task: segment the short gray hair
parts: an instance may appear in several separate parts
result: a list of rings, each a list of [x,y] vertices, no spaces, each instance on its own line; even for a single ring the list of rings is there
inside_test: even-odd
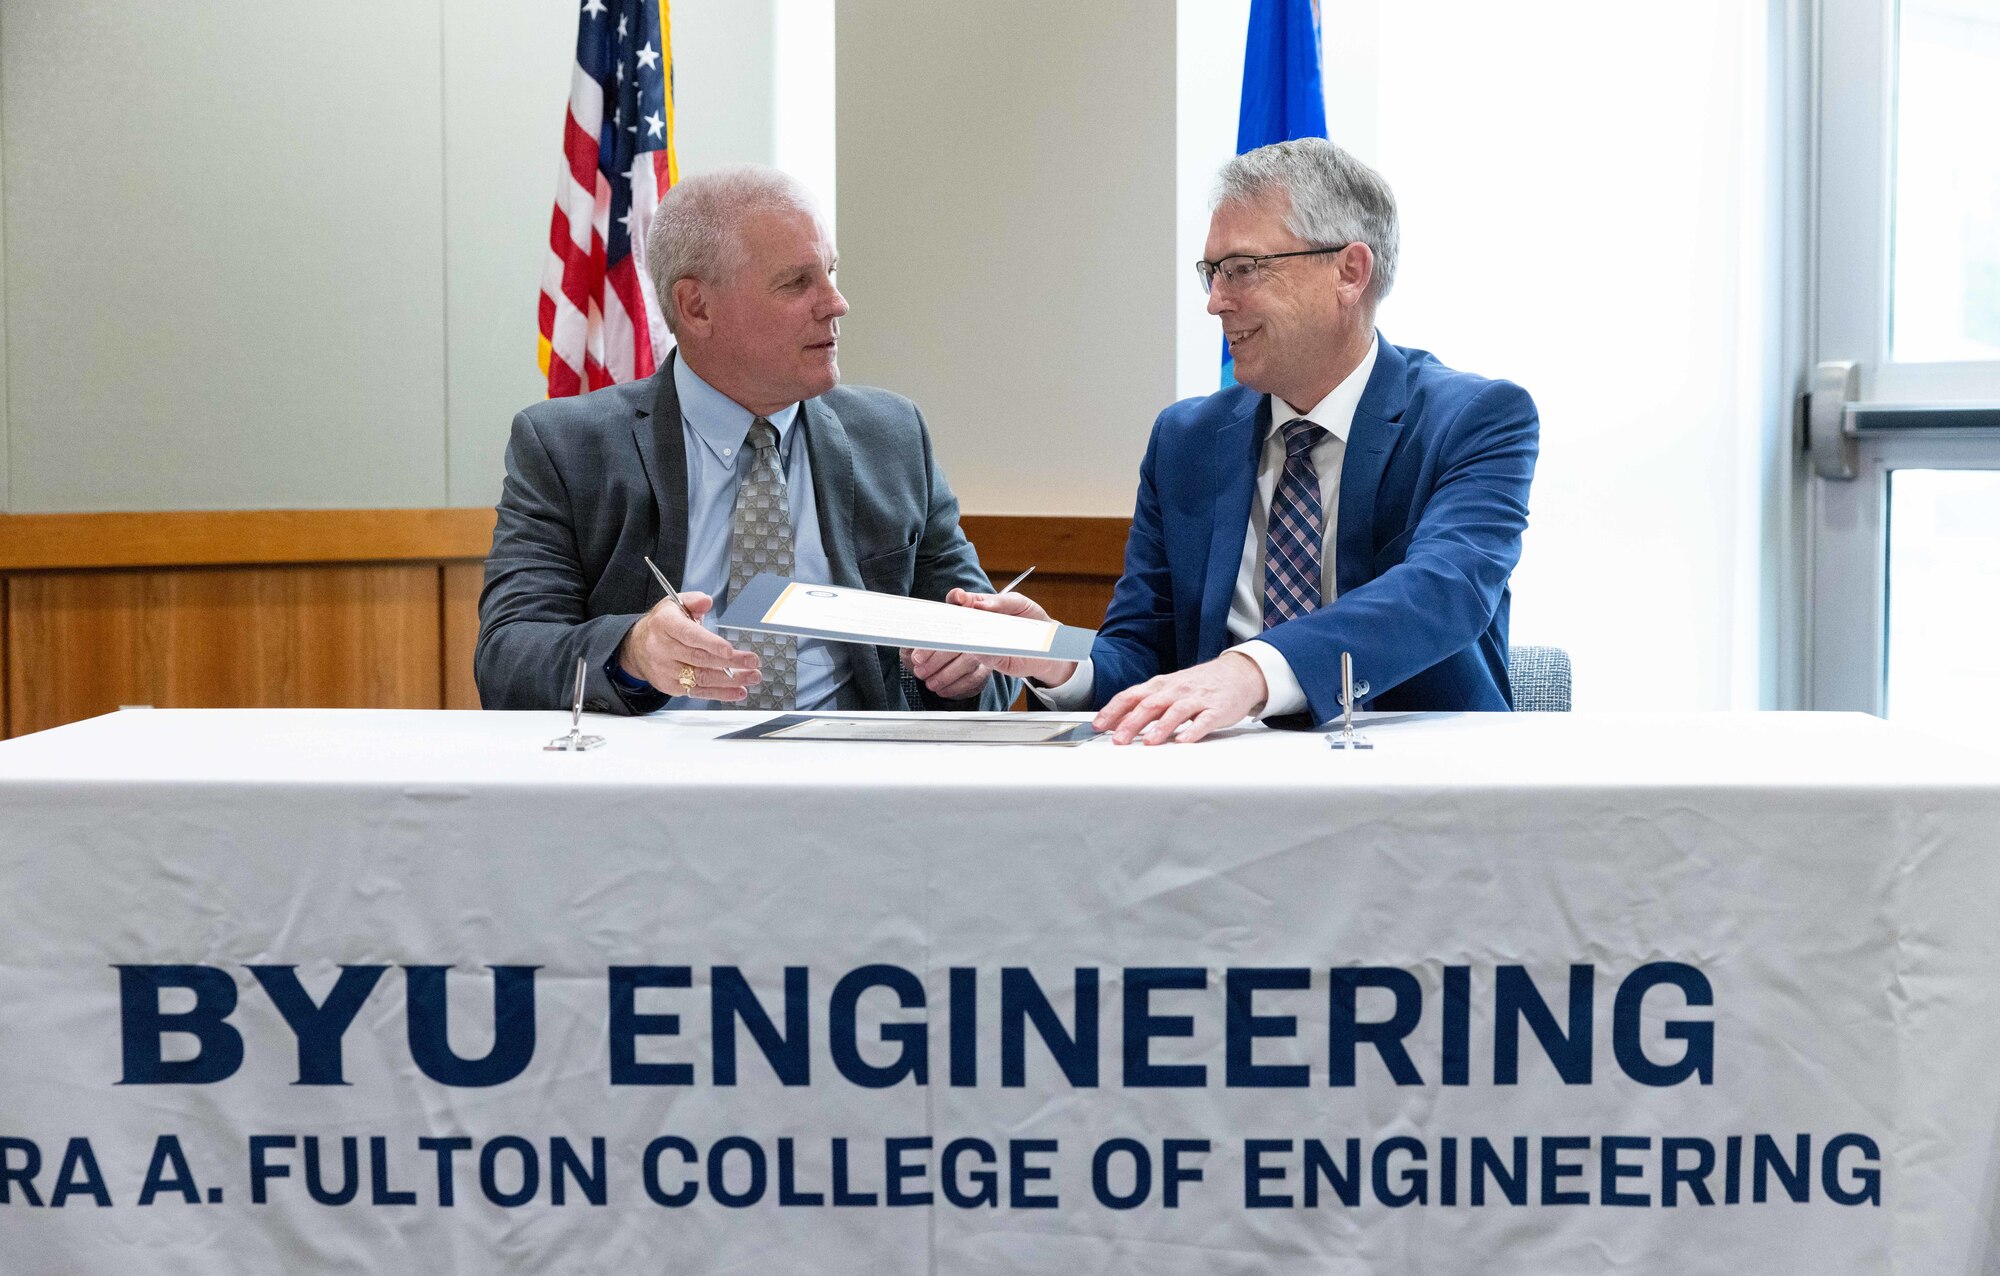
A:
[[[1324,138],[1304,138],[1265,146],[1234,157],[1221,168],[1210,207],[1253,202],[1274,194],[1284,194],[1289,204],[1283,220],[1289,232],[1317,248],[1361,241],[1371,249],[1375,263],[1367,297],[1378,305],[1393,285],[1399,250],[1398,216],[1393,193],[1383,177],[1336,144]]]
[[[719,285],[745,265],[747,255],[737,232],[743,218],[765,211],[802,211],[817,217],[819,212],[808,190],[794,178],[775,168],[747,163],[683,177],[663,196],[646,231],[645,260],[668,329],[677,330],[672,285],[685,277]]]

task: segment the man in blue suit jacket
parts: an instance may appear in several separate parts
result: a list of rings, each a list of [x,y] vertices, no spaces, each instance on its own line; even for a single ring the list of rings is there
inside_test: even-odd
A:
[[[1398,239],[1394,198],[1380,177],[1326,139],[1302,139],[1239,155],[1223,169],[1200,273],[1230,346],[1239,385],[1171,406],[1158,417],[1143,463],[1123,573],[1089,662],[1000,661],[1054,708],[1098,707],[1096,725],[1121,743],[1191,741],[1254,714],[1280,725],[1311,725],[1339,714],[1341,652],[1350,652],[1372,709],[1507,710],[1508,577],[1518,559],[1539,435],[1535,405],[1520,387],[1449,369],[1427,353],[1387,344],[1373,328],[1374,312],[1393,281]],[[982,609],[1040,615],[1028,599],[954,592],[953,599]]]

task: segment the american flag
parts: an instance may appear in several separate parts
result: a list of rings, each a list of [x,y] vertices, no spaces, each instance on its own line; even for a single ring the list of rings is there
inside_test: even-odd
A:
[[[539,308],[539,358],[549,397],[567,396],[653,374],[667,338],[643,259],[645,232],[661,196],[677,180],[668,0],[584,0],[580,12],[576,59],[564,135],[564,161],[559,178]]]

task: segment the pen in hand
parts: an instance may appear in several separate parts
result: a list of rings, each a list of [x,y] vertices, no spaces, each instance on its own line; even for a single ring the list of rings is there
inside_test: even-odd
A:
[[[694,618],[677,590],[649,556],[642,556],[642,560],[664,592],[667,599],[673,603],[683,616],[692,622],[699,624]],[[732,679],[738,676],[739,671],[732,667],[725,670]]]
[[[687,619],[694,620],[679,593],[649,556],[643,556],[643,561],[667,596]]]
[[[1036,565],[1032,565],[1017,575],[992,596],[998,597],[1010,593],[1036,569]],[[992,667],[982,659],[975,662],[977,670],[982,674],[988,672]],[[905,652],[906,659],[909,654]]]

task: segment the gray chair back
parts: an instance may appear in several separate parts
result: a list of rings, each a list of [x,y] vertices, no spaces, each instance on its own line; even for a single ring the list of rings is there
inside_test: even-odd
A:
[[[1570,658],[1565,650],[1556,646],[1525,645],[1510,647],[1508,655],[1508,673],[1512,691],[1513,704],[1515,712],[1567,712],[1571,710],[1572,671]]]

